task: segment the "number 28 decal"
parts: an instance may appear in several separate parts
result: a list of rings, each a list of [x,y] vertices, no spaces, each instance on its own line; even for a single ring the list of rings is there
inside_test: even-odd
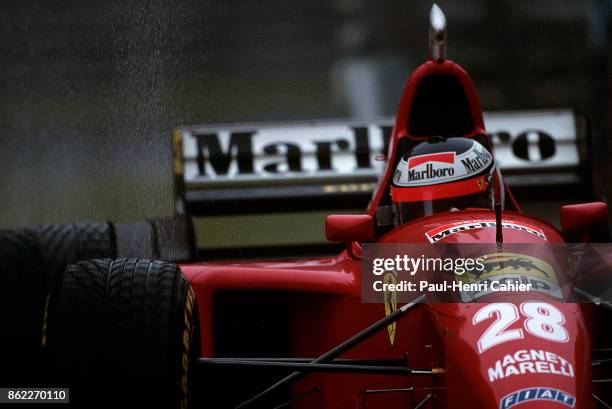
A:
[[[511,303],[496,303],[488,304],[477,311],[473,318],[473,324],[475,325],[495,316],[495,321],[487,328],[478,341],[478,347],[480,354],[497,345],[510,341],[524,338],[524,330],[537,337],[547,340],[562,343],[569,342],[569,334],[564,326],[565,318],[562,312],[553,305],[543,302],[528,302],[520,304],[520,311],[525,318],[523,328],[507,329],[521,318],[517,307]]]

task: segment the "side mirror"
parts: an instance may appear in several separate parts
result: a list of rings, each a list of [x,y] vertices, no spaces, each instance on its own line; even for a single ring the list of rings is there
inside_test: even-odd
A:
[[[589,231],[595,227],[607,227],[609,222],[608,205],[603,202],[592,202],[588,203],[562,206],[560,212],[560,221],[563,232],[570,235],[582,235],[583,241],[591,241]]]
[[[374,238],[374,222],[372,216],[368,215],[330,215],[326,217],[325,224],[325,228],[326,238],[330,241],[349,243],[355,241],[368,241]]]

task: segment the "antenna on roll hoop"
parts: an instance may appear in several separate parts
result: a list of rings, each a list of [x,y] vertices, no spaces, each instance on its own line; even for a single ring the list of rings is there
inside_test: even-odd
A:
[[[431,59],[437,62],[443,62],[446,58],[447,36],[446,17],[442,10],[434,3],[431,9],[430,14],[429,47],[430,46]]]
[[[505,187],[503,184],[503,180],[500,173],[497,167],[493,175],[494,197],[494,205],[496,233],[496,243],[497,251],[501,252],[503,248],[503,237],[502,214],[504,203],[505,198],[504,191]]]

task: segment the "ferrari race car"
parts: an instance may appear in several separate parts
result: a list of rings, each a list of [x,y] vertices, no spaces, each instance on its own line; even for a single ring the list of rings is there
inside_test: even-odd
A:
[[[4,231],[0,237],[0,271],[7,286],[2,289],[2,387],[69,387],[69,401],[79,407],[252,408],[580,408],[609,407],[607,363],[612,362],[612,340],[607,325],[609,304],[584,291],[581,299],[598,303],[565,302],[569,287],[529,294],[528,301],[489,294],[442,302],[431,302],[422,291],[403,299],[388,287],[375,301],[363,302],[368,246],[389,244],[432,248],[443,245],[492,244],[496,249],[473,281],[500,274],[538,286],[549,285],[557,271],[527,250],[570,242],[589,243],[607,239],[608,209],[603,201],[562,207],[560,215],[562,229],[522,212],[508,185],[537,187],[538,179],[558,193],[561,184],[574,194],[583,188],[584,151],[579,145],[578,117],[570,111],[488,115],[487,123],[527,129],[520,137],[511,138],[510,132],[487,133],[475,86],[460,65],[446,59],[446,21],[435,5],[431,13],[430,60],[418,67],[407,80],[393,123],[308,123],[276,126],[182,127],[174,133],[177,218],[144,223],[47,226]],[[233,259],[198,261],[193,216],[221,208],[227,212],[273,212],[286,203],[296,208],[346,208],[374,188],[366,213],[329,215],[324,223],[327,238],[344,246],[338,254],[297,259],[235,253]],[[507,250],[513,244],[528,245],[524,254]],[[182,262],[178,265],[148,258]]]

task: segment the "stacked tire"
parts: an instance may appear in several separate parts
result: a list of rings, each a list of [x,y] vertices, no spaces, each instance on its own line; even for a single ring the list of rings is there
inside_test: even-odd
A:
[[[3,336],[0,341],[0,387],[45,386],[70,387],[70,400],[73,407],[110,407],[127,405],[178,408],[187,408],[190,367],[198,353],[198,322],[193,291],[177,265],[146,258],[117,258],[129,251],[151,257],[161,253],[187,255],[186,246],[178,247],[175,240],[169,250],[158,250],[159,232],[176,233],[170,224],[155,229],[155,224],[138,223],[138,228],[108,223],[87,224],[51,225],[0,231],[0,332]]]
[[[115,256],[112,227],[109,223],[50,225],[0,231],[0,333],[2,337],[0,344],[0,357],[2,364],[0,371],[0,386],[35,386],[41,382],[41,346],[40,342],[44,308],[51,283],[60,276],[67,264],[84,259]]]

